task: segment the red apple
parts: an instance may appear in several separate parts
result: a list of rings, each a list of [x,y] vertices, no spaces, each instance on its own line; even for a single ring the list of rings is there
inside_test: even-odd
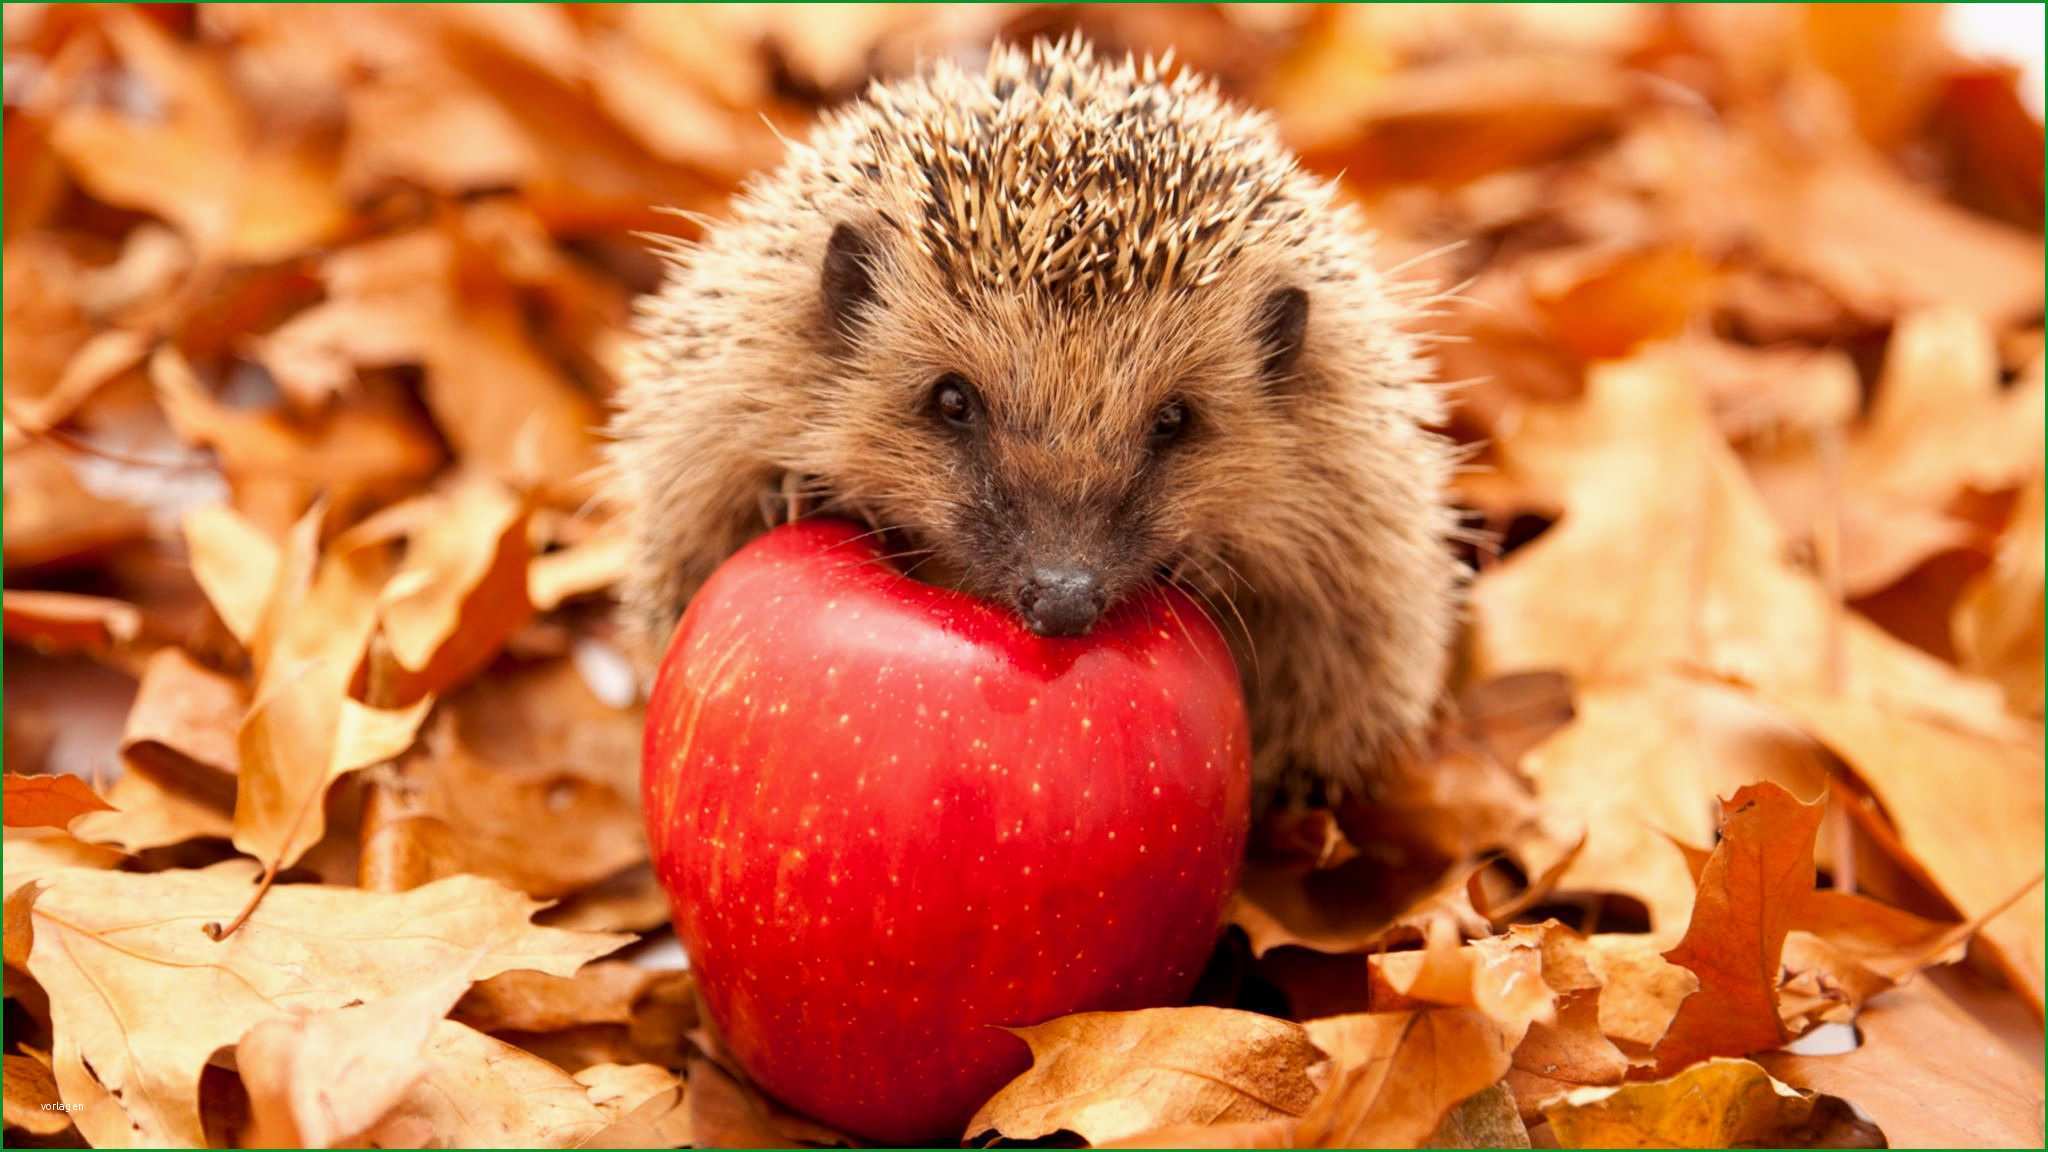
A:
[[[1151,590],[1110,612],[1085,638],[1040,638],[1002,607],[909,579],[886,562],[875,540],[844,521],[806,520],[771,532],[735,554],[697,594],[672,641],[653,690],[644,749],[644,800],[653,858],[711,1015],[727,1048],[759,1085],[788,1105],[850,1133],[880,1142],[957,1141],[976,1106],[1030,1064],[1024,1044],[1001,1029],[1079,1011],[1166,1006],[1186,997],[1210,953],[1237,874],[1248,823],[1248,735],[1238,676],[1223,637],[1192,601],[1170,589]]]

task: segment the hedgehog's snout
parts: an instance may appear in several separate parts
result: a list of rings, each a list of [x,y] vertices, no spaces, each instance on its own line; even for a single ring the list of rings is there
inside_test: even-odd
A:
[[[1017,608],[1025,623],[1038,635],[1052,637],[1072,637],[1087,634],[1102,613],[1105,603],[1102,579],[1096,572],[1079,566],[1035,567],[1017,594]]]

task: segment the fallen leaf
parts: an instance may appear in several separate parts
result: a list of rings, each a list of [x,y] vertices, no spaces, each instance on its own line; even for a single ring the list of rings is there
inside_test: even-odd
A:
[[[1460,1103],[1500,1080],[1510,1067],[1513,1044],[1496,1023],[1469,1009],[1438,1009],[1426,1011],[1332,1017],[1308,1022],[1308,1036],[1331,1057],[1332,1067],[1326,1087],[1297,1124],[1296,1147],[1416,1147],[1429,1136]]]
[[[487,476],[471,474],[417,507],[404,557],[378,597],[380,633],[399,669],[384,698],[390,704],[406,703],[442,691],[473,676],[534,613],[527,592],[528,510],[523,500]]]
[[[1487,1148],[1527,1148],[1531,1146],[1529,1136],[1517,1107],[1514,1095],[1504,1082],[1483,1090],[1458,1104],[1420,1146],[1427,1148],[1482,1149]]]
[[[1629,1054],[1648,1053],[1668,1030],[1682,1003],[1699,989],[1699,979],[1693,972],[1664,958],[1663,947],[1651,936],[1604,933],[1588,937],[1589,964],[1602,982],[1598,1011],[1599,1031],[1624,1046]]]
[[[1825,810],[1822,804],[1805,804],[1775,785],[1749,785],[1736,792],[1724,805],[1720,838],[1700,877],[1697,898],[1685,937],[1665,957],[1699,977],[1699,990],[1685,1000],[1655,1050],[1658,1071],[1668,1076],[1708,1056],[1738,1056],[1777,1047],[1788,1038],[1778,1009],[1777,988],[1785,935],[1798,924],[1813,896],[1815,876],[1813,845]]]
[[[233,806],[240,760],[236,740],[247,706],[242,683],[204,668],[179,648],[164,648],[154,653],[144,665],[138,691],[127,717],[120,742],[120,754],[132,773],[147,774],[168,788],[227,809]]]
[[[1250,1013],[1205,1006],[1072,1015],[1013,1032],[1031,1047],[1033,1066],[987,1101],[968,1124],[968,1136],[991,1131],[1011,1140],[1030,1140],[1066,1129],[1097,1145],[1163,1127],[1189,1123],[1220,1124],[1301,1116],[1316,1098],[1318,1085],[1312,1071],[1325,1057],[1300,1025]]]
[[[319,1011],[399,993],[415,985],[418,973],[447,969],[481,950],[474,973],[480,979],[514,968],[534,968],[566,976],[585,961],[619,946],[625,938],[533,926],[527,922],[538,905],[489,881],[461,876],[396,896],[321,886],[289,885],[273,888],[235,935],[216,943],[200,927],[232,918],[251,893],[251,871],[242,865],[149,874],[74,870],[46,873],[31,915],[35,942],[27,968],[51,995],[56,1036],[54,1067],[66,1101],[82,1105],[73,1122],[97,1146],[202,1142],[197,1086],[201,1068],[217,1049],[237,1043],[252,1026],[297,1011]],[[394,924],[413,928],[394,935]]]
[[[2043,714],[2044,690],[2044,576],[2048,576],[2042,557],[2048,552],[2048,532],[2044,532],[2044,507],[2048,507],[2043,478],[2038,474],[2024,489],[1997,546],[1990,569],[1976,577],[1957,601],[1952,620],[1955,647],[1965,670],[1998,682],[2014,710],[2038,718]]]
[[[423,1147],[431,1141],[458,1147],[574,1147],[590,1139],[607,1126],[608,1114],[591,1101],[588,1089],[552,1063],[450,1020],[436,1023],[425,1052],[426,1072],[384,1117],[359,1137],[365,1144],[384,1147]]]
[[[153,212],[176,224],[201,251],[218,259],[260,262],[290,257],[327,239],[341,228],[347,216],[333,179],[333,160],[317,148],[262,138],[218,71],[194,55],[179,50],[159,26],[132,13],[106,16],[101,24],[127,66],[153,93],[165,115],[138,119],[110,109],[82,103],[66,109],[54,126],[52,142],[76,179],[97,198],[116,205]]]
[[[1533,668],[1566,668],[1584,685],[1686,665],[1766,688],[1817,689],[1838,679],[1845,695],[1909,713],[1938,715],[1980,730],[2002,733],[2014,727],[1995,692],[1832,604],[1816,580],[1786,563],[1777,531],[1692,389],[1669,364],[1653,356],[1594,368],[1580,404],[1531,408],[1520,431],[1496,444],[1508,467],[1563,495],[1565,517],[1543,536],[1480,576],[1473,589],[1476,665],[1487,676]],[[1584,572],[1615,576],[1599,597],[1577,593]],[[1614,501],[1617,490],[1641,493],[1638,500]],[[1690,526],[1674,536],[1669,525]]]
[[[1557,881],[1565,892],[1619,893],[1641,901],[1649,912],[1651,931],[1667,945],[1676,941],[1693,914],[1695,884],[1678,845],[1710,846],[1716,833],[1718,798],[1756,781],[1773,780],[1801,796],[1818,797],[1827,787],[1825,753],[1795,726],[1738,688],[1696,677],[1660,674],[1594,684],[1580,691],[1572,723],[1529,752],[1522,763],[1541,801],[1551,812],[1575,817],[1587,828],[1585,845]]]
[[[535,971],[511,971],[474,985],[455,1007],[451,1018],[485,1032],[523,1031],[530,1032],[553,1031],[589,1024],[631,1024],[636,1003],[655,984],[678,983],[688,988],[687,972],[653,972],[622,961],[592,962],[568,978]]]
[[[1934,886],[1967,916],[1979,916],[1999,906],[2039,876],[2044,817],[2040,730],[2018,740],[2003,740],[1880,708],[1864,702],[1788,692],[1773,694],[1773,701],[1840,756],[1883,805],[1879,829],[1892,828],[1907,865],[1923,871]],[[2043,894],[2038,884],[1983,928],[1983,938],[1993,944],[2030,1002],[2041,1004],[2044,984]],[[1927,765],[1969,766],[1969,787],[1959,787],[1944,773],[1927,771]]]
[[[707,1058],[690,1058],[687,1071],[689,1120],[693,1137],[704,1148],[815,1147],[850,1147],[853,1141],[831,1130],[781,1108]]]
[[[53,1136],[71,1129],[71,1122],[63,1108],[54,1076],[45,1064],[28,1056],[9,1053],[0,1058],[0,1071],[4,1071],[4,1089],[0,1089],[0,1101],[4,1101],[5,1127],[26,1132],[33,1136]]]
[[[1811,1147],[1887,1147],[1886,1134],[1860,1119],[1840,1099],[1792,1090],[1752,1061],[1715,1058],[1701,1062],[1669,1079],[1610,1088],[1577,1089],[1543,1110],[1560,1148],[1720,1148],[1744,1146]]]
[[[146,770],[131,766],[108,789],[105,796],[113,811],[88,813],[72,829],[79,838],[96,843],[111,844],[130,854],[200,838],[231,839],[233,829],[231,807],[163,782]]]
[[[15,445],[10,435],[0,490],[4,492],[4,508],[0,508],[0,546],[8,570],[75,563],[97,556],[115,546],[142,537],[148,529],[143,511],[124,502],[100,497],[81,484],[67,450],[47,441]]]
[[[534,607],[544,611],[552,610],[571,598],[606,590],[624,578],[630,553],[630,539],[619,532],[601,532],[572,546],[535,556],[528,569],[528,595]]]
[[[5,823],[7,827],[43,827],[64,829],[80,816],[90,812],[111,810],[112,806],[99,796],[85,780],[69,775],[25,775],[8,771],[4,778],[5,800]]]
[[[1845,482],[1859,490],[1942,508],[1969,489],[1989,493],[2013,489],[2040,470],[2044,446],[2044,411],[2048,403],[2039,362],[2027,378],[2011,389],[2002,389],[1994,333],[1985,320],[1956,306],[1912,313],[1901,319],[1887,347],[1884,369],[1867,422],[1850,442]]]
[[[246,647],[251,644],[275,583],[280,558],[278,546],[259,528],[224,505],[205,505],[192,509],[183,517],[182,528],[194,577],[230,633]]]
[[[76,651],[103,654],[132,643],[142,633],[142,614],[133,604],[110,598],[54,592],[7,590],[0,602],[4,608],[4,628],[7,639],[50,653]]]
[[[330,785],[345,774],[394,757],[409,746],[432,701],[426,696],[407,709],[389,710],[365,706],[347,695],[374,628],[380,568],[371,550],[316,552],[322,509],[316,508],[295,525],[278,566],[278,576],[251,644],[258,672],[254,699],[236,739],[239,756],[234,843],[239,850],[277,867],[290,864],[321,838],[326,824],[321,803]]]
[[[333,1146],[369,1128],[397,1103],[427,1070],[425,1047],[440,1021],[469,986],[484,955],[481,948],[410,989],[364,1003],[266,1019],[252,1026],[236,1045],[236,1065],[249,1094],[252,1120],[248,1141],[253,1146],[324,1148]]]
[[[693,1143],[685,1084],[667,1069],[651,1064],[601,1065],[578,1071],[573,1079],[586,1087],[589,1101],[608,1118],[605,1127],[583,1139],[582,1146],[605,1148],[675,1148]]]
[[[372,783],[375,793],[366,812],[362,844],[365,885],[392,891],[463,871],[488,876],[537,897],[550,898],[572,894],[646,860],[647,852],[637,797],[575,773],[487,763],[460,745],[456,724],[445,721],[430,731],[421,749]]]
[[[2038,1065],[2010,1048],[1926,979],[1914,981],[1875,1000],[1856,1020],[1861,1043],[1854,1051],[1825,1057],[1770,1053],[1757,1058],[1772,1074],[1803,1089],[1845,1096],[1876,1122],[1894,1147],[2034,1147],[2043,1141],[2042,1078]]]

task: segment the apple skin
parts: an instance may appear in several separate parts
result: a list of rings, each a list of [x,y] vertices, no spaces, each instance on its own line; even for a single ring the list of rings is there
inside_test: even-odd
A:
[[[1249,819],[1249,740],[1239,678],[1223,636],[1193,602],[1173,589],[1151,590],[1111,610],[1085,638],[1040,638],[1005,608],[904,577],[880,555],[878,541],[842,520],[804,520],[766,533],[729,559],[697,594],[672,640],[650,698],[643,764],[645,812],[653,858],[709,1012],[727,1050],[763,1089],[799,1111],[871,1142],[957,1142],[976,1107],[1030,1064],[1025,1044],[1002,1030],[1078,1011],[1138,1009],[1184,1002],[1210,954],[1238,875]]]

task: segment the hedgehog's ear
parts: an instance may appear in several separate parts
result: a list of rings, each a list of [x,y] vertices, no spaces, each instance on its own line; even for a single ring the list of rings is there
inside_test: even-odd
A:
[[[853,334],[859,312],[875,296],[871,264],[873,249],[868,237],[854,225],[842,223],[836,226],[829,239],[822,270],[821,283],[825,314],[834,334],[843,338]]]
[[[1262,372],[1269,381],[1283,381],[1293,370],[1301,354],[1306,339],[1309,299],[1307,293],[1298,287],[1286,287],[1270,294],[1260,309],[1258,328],[1262,351]]]

